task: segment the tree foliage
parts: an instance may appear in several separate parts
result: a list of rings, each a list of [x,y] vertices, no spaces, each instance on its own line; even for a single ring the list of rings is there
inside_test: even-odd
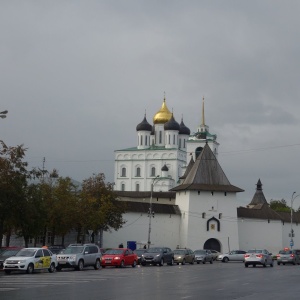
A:
[[[93,230],[93,232],[98,232],[108,231],[112,229],[117,230],[125,223],[122,216],[125,211],[124,203],[116,200],[116,197],[113,191],[113,184],[105,182],[105,177],[103,173],[93,176],[83,181],[81,189],[73,183],[69,177],[64,178],[59,176],[57,171],[37,170],[36,169],[28,170],[28,163],[24,161],[26,150],[22,145],[14,147],[7,147],[2,140],[1,142],[0,156],[0,247],[4,233],[8,238],[12,232],[24,238],[26,248],[30,239],[34,238],[36,242],[38,237],[42,237],[43,243],[46,244],[46,233],[50,231],[52,237],[51,244],[54,243],[54,236],[61,236],[63,245],[64,241],[64,236],[74,229],[78,231],[78,240],[86,235],[87,230]],[[38,181],[33,181],[33,179],[38,179]]]
[[[270,203],[270,208],[271,208],[276,211],[281,212],[290,212],[291,210],[289,206],[287,206],[286,200],[282,199],[283,200],[271,200]]]

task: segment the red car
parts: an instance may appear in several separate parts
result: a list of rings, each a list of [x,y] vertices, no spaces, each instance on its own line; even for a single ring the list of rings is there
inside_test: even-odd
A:
[[[101,265],[104,269],[106,266],[111,266],[120,267],[129,266],[136,267],[138,259],[137,255],[130,249],[126,248],[115,248],[117,249],[112,249],[106,250],[106,251],[102,256],[101,263]]]

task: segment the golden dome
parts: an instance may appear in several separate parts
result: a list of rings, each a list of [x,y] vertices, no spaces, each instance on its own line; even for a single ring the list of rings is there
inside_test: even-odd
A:
[[[163,124],[170,120],[172,116],[172,114],[167,107],[165,99],[165,97],[161,108],[154,116],[153,119],[153,123],[156,124]]]

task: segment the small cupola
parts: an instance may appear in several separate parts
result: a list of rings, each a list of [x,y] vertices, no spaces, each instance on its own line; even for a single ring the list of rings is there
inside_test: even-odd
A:
[[[180,129],[180,124],[179,126],[178,122],[176,122],[174,118],[173,113],[172,114],[171,119],[167,122],[164,124],[164,129],[165,131],[170,130],[176,131],[175,130],[179,131]]]
[[[146,113],[143,120],[143,121],[136,126],[136,131],[150,131],[150,132],[152,131],[152,127],[148,122],[146,118]]]

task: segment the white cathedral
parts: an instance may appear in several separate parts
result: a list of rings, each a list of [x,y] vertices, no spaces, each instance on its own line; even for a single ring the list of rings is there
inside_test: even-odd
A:
[[[134,243],[137,248],[147,246],[167,246],[174,249],[178,247],[185,247],[193,249],[212,249],[222,252],[238,249],[247,250],[251,248],[264,248],[275,254],[284,247],[289,247],[293,238],[293,248],[300,248],[299,213],[294,213],[293,224],[288,213],[277,213],[270,208],[262,190],[262,182],[258,179],[256,192],[247,207],[241,207],[237,201],[236,194],[244,190],[232,185],[217,160],[219,143],[215,134],[211,134],[205,122],[204,105],[204,98],[200,107],[201,115],[201,121],[195,133],[191,134],[190,130],[183,121],[179,124],[167,107],[166,99],[164,98],[161,108],[153,117],[153,125],[149,124],[145,115],[141,123],[136,126],[137,146],[115,151],[115,191],[119,200],[126,202],[126,212],[124,218],[126,222],[120,230],[104,233],[103,238],[104,247],[115,247],[122,243],[126,245]],[[293,225],[294,238],[289,234]]]

